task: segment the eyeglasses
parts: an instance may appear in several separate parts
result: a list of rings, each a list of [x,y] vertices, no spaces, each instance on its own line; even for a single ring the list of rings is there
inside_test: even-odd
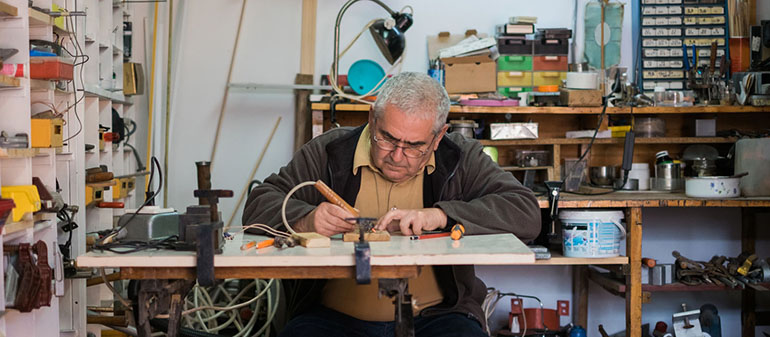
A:
[[[390,141],[382,138],[378,138],[377,136],[373,134],[373,140],[376,146],[380,149],[384,151],[393,151],[397,148],[401,148],[405,156],[411,158],[420,158],[426,155],[429,151],[428,149],[422,150],[416,147],[408,146],[401,146],[397,145]],[[435,140],[435,135],[431,142],[431,146]]]

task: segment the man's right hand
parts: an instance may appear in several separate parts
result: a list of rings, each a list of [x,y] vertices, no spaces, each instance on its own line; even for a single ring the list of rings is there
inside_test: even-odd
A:
[[[304,217],[300,222],[301,223],[297,231],[314,231],[320,234],[328,237],[336,234],[350,232],[356,228],[355,224],[344,220],[348,218],[356,217],[344,209],[338,206],[328,202],[322,202],[315,210]]]

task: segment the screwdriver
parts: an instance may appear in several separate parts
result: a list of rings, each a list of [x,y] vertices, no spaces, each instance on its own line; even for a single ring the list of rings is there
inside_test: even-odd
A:
[[[268,239],[262,241],[258,243],[255,241],[251,241],[242,245],[240,249],[243,250],[247,250],[253,248],[255,245],[257,249],[259,249],[264,248],[273,245],[274,241],[274,239]]]
[[[456,224],[452,227],[451,232],[451,236],[452,240],[458,240],[462,238],[464,236],[465,230],[464,226],[461,224]]]

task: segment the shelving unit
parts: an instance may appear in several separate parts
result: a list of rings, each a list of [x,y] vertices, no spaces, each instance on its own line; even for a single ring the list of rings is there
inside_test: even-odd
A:
[[[0,5],[0,48],[16,48],[19,52],[3,62],[23,65],[29,70],[29,39],[53,41],[58,37],[64,48],[76,55],[81,51],[90,58],[85,64],[79,64],[84,58],[76,58],[73,81],[67,82],[67,90],[58,89],[52,81],[0,76],[0,99],[3,103],[3,116],[0,120],[0,129],[11,135],[18,133],[31,134],[31,115],[56,107],[65,121],[63,132],[64,146],[56,149],[24,148],[0,148],[0,186],[30,185],[33,177],[38,177],[49,187],[58,186],[65,204],[80,206],[74,221],[80,226],[72,232],[71,258],[84,254],[86,250],[85,232],[112,228],[115,217],[124,214],[122,209],[103,209],[85,206],[85,169],[105,164],[117,177],[136,173],[137,164],[132,153],[124,144],[105,143],[106,151],[99,151],[98,129],[100,125],[112,127],[113,109],[120,118],[136,119],[132,99],[122,95],[122,47],[122,31],[124,15],[128,13],[123,3],[104,0],[79,1],[76,9],[74,0],[35,0],[36,8],[59,8],[86,12],[86,18],[74,17],[55,20],[43,11],[29,7],[26,0],[1,0]],[[102,285],[87,290],[85,279],[55,279],[56,296],[52,298],[51,305],[25,313],[6,307],[4,278],[0,278],[0,309],[7,313],[0,317],[0,336],[85,336],[88,331],[100,336],[102,325],[86,326],[86,305],[101,305],[112,300],[112,294]],[[29,214],[22,221],[6,223],[0,242],[5,245],[46,241],[50,266],[62,274],[58,244],[67,242],[69,234],[58,228],[55,214],[38,212],[33,216]],[[135,191],[118,200],[113,200],[111,190],[104,194],[104,201],[122,201],[127,208],[135,207]],[[109,189],[116,181],[88,185]],[[86,144],[96,145],[97,151],[85,151]],[[5,261],[3,271],[7,270],[9,263]],[[134,144],[135,135],[128,143]]]
[[[641,284],[642,209],[650,207],[734,207],[742,209],[743,222],[742,235],[744,239],[742,250],[753,250],[752,241],[756,235],[755,213],[770,210],[770,198],[694,199],[679,193],[649,192],[617,192],[608,194],[590,196],[562,193],[559,202],[559,208],[610,209],[621,209],[625,211],[627,256],[600,259],[568,258],[553,252],[551,260],[537,260],[535,265],[550,265],[573,266],[573,291],[575,302],[573,323],[586,326],[588,314],[588,279],[626,300],[626,332],[628,336],[641,337],[642,305],[650,300],[650,293],[655,291],[716,290],[709,287],[684,288],[678,285],[655,287]],[[560,179],[561,158],[578,157],[590,139],[565,139],[565,132],[576,128],[593,129],[597,124],[598,115],[602,113],[602,108],[534,107],[489,107],[451,106],[448,119],[461,118],[490,121],[509,121],[513,122],[534,121],[540,123],[538,139],[514,140],[479,140],[482,145],[498,147],[498,162],[504,170],[516,173],[527,170],[544,170],[553,172],[548,179]],[[724,148],[738,139],[731,137],[688,137],[688,120],[695,118],[718,118],[725,115],[730,117],[718,120],[716,131],[738,129],[754,132],[770,127],[769,107],[735,106],[696,106],[688,107],[607,108],[605,113],[612,118],[625,118],[637,116],[658,116],[667,122],[666,138],[635,138],[634,162],[652,161],[655,151],[666,149],[677,156],[687,144],[712,144]],[[588,160],[594,165],[618,165],[623,142],[622,138],[596,139]],[[514,157],[507,148],[529,148],[536,147],[552,151],[552,166],[522,168],[511,165]],[[366,122],[370,106],[361,104],[338,104],[335,108],[335,121],[344,126],[355,126]],[[314,136],[332,127],[329,103],[311,103]],[[621,265],[626,274],[624,282],[593,275],[590,265],[614,268]],[[753,289],[742,292],[743,299],[742,310],[745,316],[754,315]],[[746,318],[744,322],[744,330],[753,333],[754,321]],[[548,199],[539,196],[539,206],[546,210],[549,206]]]

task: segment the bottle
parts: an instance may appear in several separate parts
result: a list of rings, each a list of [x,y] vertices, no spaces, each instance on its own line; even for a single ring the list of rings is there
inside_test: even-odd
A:
[[[664,150],[657,153],[656,154],[656,165],[673,163],[673,160],[669,155],[668,151]]]

